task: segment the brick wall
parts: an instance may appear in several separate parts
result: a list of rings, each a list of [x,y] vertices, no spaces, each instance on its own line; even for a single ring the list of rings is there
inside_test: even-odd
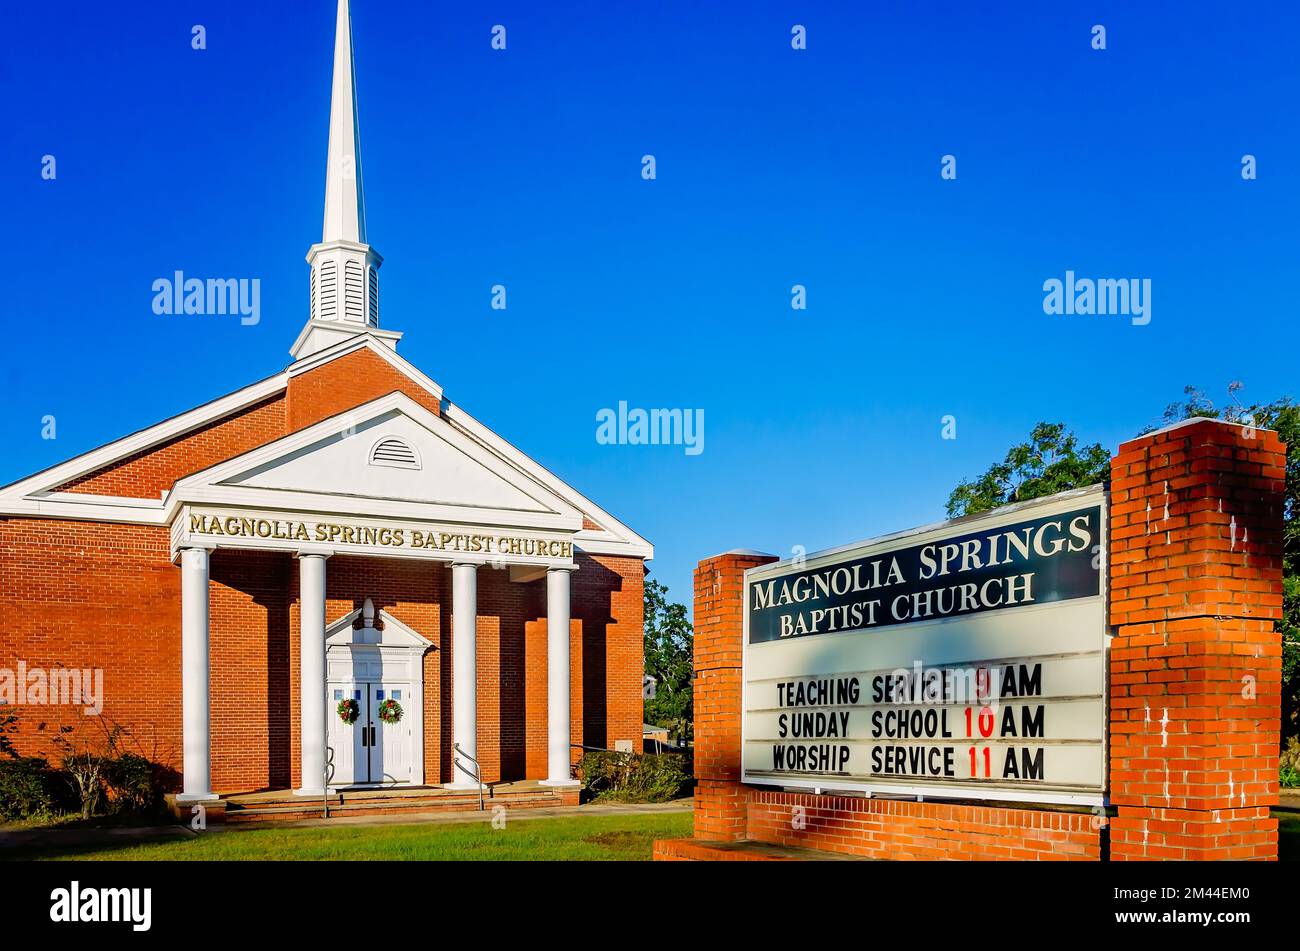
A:
[[[286,432],[294,432],[354,407],[399,390],[435,414],[440,414],[440,404],[430,393],[372,351],[364,348],[323,364],[307,372],[290,378],[287,390]]]
[[[296,590],[297,562],[287,553],[216,551],[210,555],[210,725],[213,786],[221,791],[288,787],[292,762],[287,723],[298,721],[297,693],[290,694],[290,682],[296,683],[297,654],[290,652],[289,622],[290,592]],[[158,608],[174,618],[179,639],[180,600]],[[180,669],[177,665],[173,687],[175,704],[181,704]]]
[[[1100,860],[1100,823],[1091,814],[965,804],[933,803],[750,790],[747,796],[747,839],[890,860]]]
[[[285,435],[286,405],[284,394],[279,394],[197,429],[108,465],[59,487],[58,491],[85,494],[157,499],[163,491],[169,490],[178,479],[270,442]]]
[[[168,536],[166,528],[18,518],[0,518],[0,613],[6,626],[0,640],[0,667],[15,671],[20,660],[32,668],[102,668],[105,719],[120,723],[133,733],[129,748],[178,768],[181,760],[180,655],[180,572],[168,562]],[[20,753],[59,759],[52,740],[60,724],[95,732],[100,721],[86,717],[79,707],[30,705],[18,709],[20,731],[15,742]]]
[[[1116,635],[1111,644],[1110,755],[1111,800],[1120,810],[1111,827],[1113,859],[1276,858],[1277,826],[1267,808],[1277,802],[1280,717],[1281,643],[1273,622],[1282,614],[1282,506],[1286,449],[1274,433],[1206,420],[1164,430],[1123,444],[1112,462],[1110,612]]]
[[[574,718],[582,729],[572,742],[612,749],[618,740],[630,740],[634,752],[642,749],[644,649],[644,563],[640,558],[581,554],[575,559],[579,569],[571,574],[571,617],[580,624],[582,641],[571,648],[572,684],[580,688]]]

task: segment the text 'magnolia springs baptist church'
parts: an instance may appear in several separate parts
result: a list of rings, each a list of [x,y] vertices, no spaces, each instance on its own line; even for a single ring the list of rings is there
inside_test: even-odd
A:
[[[292,363],[272,376],[0,490],[0,605],[8,621],[0,667],[103,670],[103,713],[180,770],[183,800],[209,800],[216,791],[283,790],[321,796],[329,759],[335,785],[454,785],[534,779],[566,788],[580,746],[641,749],[644,561],[654,553],[647,541],[448,400],[439,385],[398,354],[399,332],[380,328],[378,272],[382,261],[367,239],[348,0],[338,4],[323,236],[310,250],[310,317],[291,349]],[[51,706],[38,717],[22,709],[18,746],[38,749],[37,720],[72,722],[82,708]]]

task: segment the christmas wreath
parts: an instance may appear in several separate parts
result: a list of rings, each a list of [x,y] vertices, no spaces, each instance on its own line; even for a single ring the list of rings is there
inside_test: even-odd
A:
[[[348,699],[340,700],[336,707],[336,711],[340,719],[345,723],[349,725],[354,724],[359,717],[360,708],[357,699]]]
[[[403,711],[401,706],[396,700],[388,699],[380,703],[378,710],[378,716],[385,724],[395,724],[399,722],[403,715]]]

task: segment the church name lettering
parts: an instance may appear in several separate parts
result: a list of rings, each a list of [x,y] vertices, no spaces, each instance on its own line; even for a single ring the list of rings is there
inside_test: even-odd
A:
[[[748,593],[749,643],[873,628],[1034,604],[1042,604],[1098,595],[1100,588],[1097,554],[1100,535],[1100,507],[1093,507],[879,555],[788,574],[750,584]]]
[[[526,535],[517,536],[486,533],[462,533],[401,527],[360,525],[330,522],[316,522],[257,517],[192,514],[188,517],[190,535],[330,544],[335,544],[511,557],[571,558],[574,550],[571,542]]]

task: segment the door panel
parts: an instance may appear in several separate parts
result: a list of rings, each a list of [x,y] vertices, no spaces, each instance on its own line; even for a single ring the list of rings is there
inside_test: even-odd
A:
[[[332,784],[341,786],[367,781],[368,759],[368,748],[363,747],[363,724],[367,722],[368,691],[361,685],[334,682],[330,684],[327,703],[327,721],[329,725],[327,741],[333,751],[334,770]],[[354,724],[348,725],[339,718],[337,708],[339,701],[349,696],[357,700],[360,706],[360,715]]]
[[[411,781],[411,753],[412,741],[409,713],[406,709],[409,691],[404,686],[380,683],[370,685],[370,706],[375,740],[369,752],[371,782],[402,783]],[[378,716],[379,705],[386,699],[396,700],[403,708],[403,718],[396,724],[385,723]]]

